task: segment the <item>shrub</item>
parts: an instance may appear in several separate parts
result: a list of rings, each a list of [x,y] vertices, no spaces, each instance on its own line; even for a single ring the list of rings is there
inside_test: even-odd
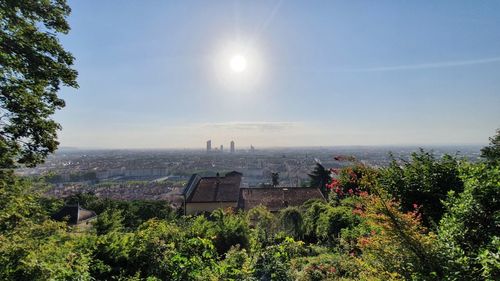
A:
[[[450,280],[457,278],[464,280],[479,280],[483,277],[486,281],[500,278],[500,269],[490,266],[498,262],[500,251],[498,240],[500,235],[500,166],[480,164],[470,164],[463,167],[461,173],[465,186],[464,192],[457,195],[452,191],[445,205],[449,211],[443,218],[439,226],[439,239],[443,256],[443,261],[446,266],[447,275]]]
[[[436,159],[432,152],[426,152],[422,149],[417,153],[412,153],[410,161],[400,165],[394,158],[389,167],[381,170],[380,181],[382,185],[395,199],[399,200],[401,209],[405,212],[414,211],[417,205],[422,214],[423,222],[426,226],[436,225],[444,214],[445,209],[441,201],[445,200],[449,191],[461,192],[463,189],[463,183],[459,176],[459,163],[457,159],[447,154],[440,159]]]
[[[281,226],[284,232],[289,235],[295,239],[302,239],[304,232],[304,228],[302,215],[299,208],[295,207],[288,207],[280,211],[280,218]]]
[[[349,228],[353,227],[359,223],[359,218],[352,213],[352,209],[346,206],[339,206],[335,207],[330,207],[326,209],[323,213],[321,213],[317,222],[316,234],[319,239],[324,242],[334,243],[338,241],[339,235],[342,229]]]

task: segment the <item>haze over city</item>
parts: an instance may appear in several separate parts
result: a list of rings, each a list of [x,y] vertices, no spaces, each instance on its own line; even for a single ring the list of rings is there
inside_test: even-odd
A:
[[[450,1],[383,1],[371,2],[339,1],[212,1],[210,5],[202,5],[200,1],[159,1],[151,5],[129,1],[120,5],[98,1],[69,1],[73,11],[69,18],[72,31],[60,40],[76,58],[80,89],[64,89],[61,94],[68,106],[55,117],[64,126],[59,138],[62,147],[103,148],[202,148],[207,139],[227,146],[233,138],[239,145],[248,147],[252,144],[259,147],[284,146],[483,144],[499,125],[500,85],[497,80],[500,69],[500,39],[498,32],[500,2]]]

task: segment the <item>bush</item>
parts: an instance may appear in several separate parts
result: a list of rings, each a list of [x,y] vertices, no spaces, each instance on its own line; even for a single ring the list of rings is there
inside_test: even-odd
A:
[[[279,281],[292,280],[289,269],[290,269],[290,260],[295,257],[298,257],[303,249],[303,243],[294,241],[292,238],[286,238],[284,241],[276,245],[267,247],[257,254],[257,258],[254,267],[254,277],[258,280],[274,280]]]
[[[381,170],[380,181],[382,185],[393,197],[399,201],[402,211],[407,212],[414,211],[417,207],[422,214],[424,226],[434,226],[438,224],[445,211],[442,201],[446,199],[449,191],[461,192],[463,189],[463,183],[459,176],[459,161],[450,155],[446,155],[439,159],[436,159],[432,152],[426,152],[422,149],[417,153],[412,153],[410,161],[400,165],[394,158],[389,167]]]
[[[342,229],[348,228],[352,228],[360,222],[359,218],[352,213],[352,209],[346,206],[339,206],[335,207],[331,207],[327,208],[324,212],[320,214],[317,223],[316,234],[319,239],[324,242],[334,243],[338,242],[339,235]]]
[[[331,207],[327,203],[320,201],[316,201],[309,204],[304,204],[304,207],[308,206],[304,213],[304,235],[305,241],[309,242],[314,243],[318,241],[317,230],[317,226],[320,215],[326,212]]]
[[[215,237],[214,244],[220,256],[225,253],[232,247],[238,245],[242,248],[247,249],[249,248],[249,225],[244,215],[236,214],[229,210],[225,211],[220,209],[212,212],[211,218],[215,221],[213,227],[210,233]]]
[[[280,221],[282,229],[286,234],[298,240],[302,239],[304,232],[304,228],[302,215],[300,209],[296,207],[288,207],[280,211]]]
[[[266,246],[269,241],[277,230],[277,224],[275,216],[270,212],[263,206],[258,206],[248,211],[247,218],[250,224],[253,228],[253,232],[256,237],[258,242]]]
[[[500,166],[480,164],[471,164],[463,167],[461,172],[465,187],[464,191],[460,194],[451,193],[445,205],[449,211],[443,218],[439,226],[439,239],[443,255],[443,259],[449,279],[458,278],[465,280],[494,280],[500,278],[500,271],[498,267],[492,267],[491,264],[498,264],[500,250],[498,241],[500,234]]]
[[[355,258],[351,256],[338,253],[327,253],[325,254],[321,254],[317,256],[296,258],[291,261],[291,268],[293,280],[304,281],[338,280],[338,279],[342,278],[342,280],[358,280],[359,268]]]

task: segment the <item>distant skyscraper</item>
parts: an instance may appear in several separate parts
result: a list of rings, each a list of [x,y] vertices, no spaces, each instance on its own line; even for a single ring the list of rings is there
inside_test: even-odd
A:
[[[230,152],[233,153],[235,152],[235,145],[234,141],[231,141],[230,144]]]
[[[250,147],[250,152],[254,152],[255,150],[254,146],[252,144]]]
[[[209,152],[210,152],[212,148],[211,145],[211,140],[208,140],[206,143],[206,151]]]
[[[223,145],[220,145],[220,151],[222,154],[223,150]]]

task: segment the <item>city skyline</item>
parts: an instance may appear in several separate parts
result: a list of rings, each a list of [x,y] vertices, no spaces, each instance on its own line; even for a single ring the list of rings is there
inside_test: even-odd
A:
[[[54,116],[63,128],[58,137],[62,147],[100,148],[195,148],[210,137],[217,143],[233,139],[242,147],[371,145],[484,144],[500,125],[500,84],[497,77],[500,72],[500,38],[496,35],[500,26],[499,2],[444,1],[437,3],[429,1],[410,2],[390,1],[331,2],[271,1],[254,2],[234,1],[215,1],[203,6],[201,1],[165,2],[149,5],[127,1],[119,5],[94,1],[70,1],[72,12],[69,21],[72,29],[68,36],[61,37],[61,42],[75,56],[80,88],[76,90],[63,88],[61,92],[67,106]]]

